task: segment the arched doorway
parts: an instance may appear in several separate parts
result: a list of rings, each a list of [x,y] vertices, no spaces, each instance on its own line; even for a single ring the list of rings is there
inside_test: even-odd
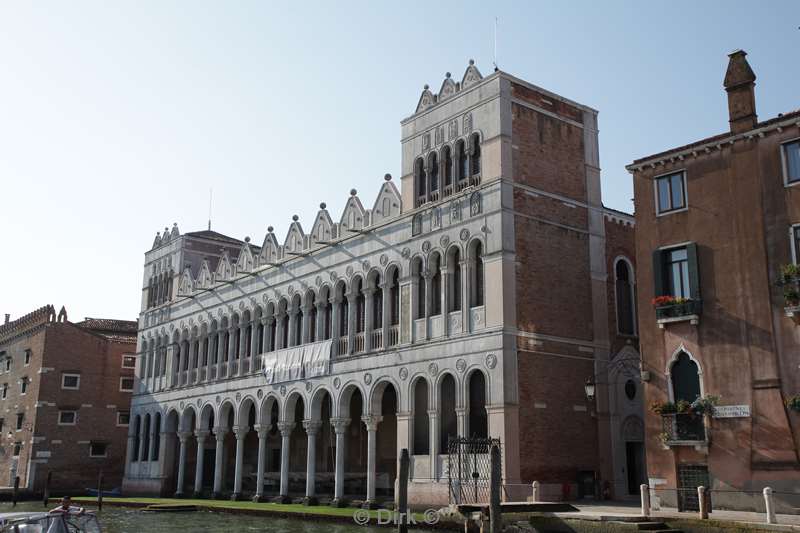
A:
[[[375,386],[373,393],[372,414],[379,417],[375,436],[376,456],[375,467],[376,471],[375,484],[375,498],[380,500],[393,498],[395,480],[397,476],[397,417],[398,399],[397,390],[391,382],[383,381]],[[367,494],[369,500],[371,495]]]
[[[488,438],[488,418],[486,408],[486,380],[484,375],[480,370],[475,370],[470,375],[468,381],[467,401],[468,415],[467,428],[466,432],[469,437],[482,438]]]

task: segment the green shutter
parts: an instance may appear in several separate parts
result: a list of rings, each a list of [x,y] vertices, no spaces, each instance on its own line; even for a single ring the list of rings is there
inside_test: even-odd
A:
[[[698,256],[698,251],[696,243],[691,243],[686,246],[687,251],[690,292],[690,298],[698,300],[701,298],[700,289]]]
[[[654,280],[654,296],[658,297],[664,295],[663,270],[664,272],[663,259],[663,250],[655,250],[653,253],[653,261],[652,265]]]

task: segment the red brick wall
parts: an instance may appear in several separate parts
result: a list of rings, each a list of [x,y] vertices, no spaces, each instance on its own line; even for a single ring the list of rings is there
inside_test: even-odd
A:
[[[620,220],[605,217],[606,243],[606,255],[608,278],[608,290],[607,294],[609,325],[609,339],[611,339],[611,356],[613,356],[628,343],[638,350],[638,337],[618,335],[617,325],[615,260],[619,257],[624,257],[629,261],[633,268],[631,275],[635,277],[636,273],[636,266],[634,225]]]

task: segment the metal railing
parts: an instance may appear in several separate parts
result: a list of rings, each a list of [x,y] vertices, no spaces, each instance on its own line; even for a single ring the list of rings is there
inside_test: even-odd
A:
[[[354,353],[359,353],[364,352],[365,348],[365,332],[357,332],[354,337]]]
[[[399,324],[389,326],[389,339],[388,346],[394,346],[399,344],[399,335],[400,337]]]
[[[344,356],[348,354],[348,340],[347,336],[343,336],[338,339],[337,347],[338,346],[337,356]]]
[[[371,350],[379,350],[383,348],[383,329],[376,329],[371,332]]]
[[[684,302],[656,307],[656,318],[659,320],[674,318],[679,318],[693,316],[699,316],[702,311],[702,301],[693,299]]]
[[[662,414],[662,437],[666,445],[677,442],[703,442],[707,439],[703,417],[697,415],[686,413]]]

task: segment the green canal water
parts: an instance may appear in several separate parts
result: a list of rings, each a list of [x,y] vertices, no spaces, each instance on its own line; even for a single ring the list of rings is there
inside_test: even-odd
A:
[[[172,532],[193,533],[197,532],[210,533],[264,532],[285,533],[372,533],[393,531],[385,527],[364,526],[321,520],[276,518],[278,517],[240,515],[202,511],[182,513],[150,513],[130,508],[105,506],[103,511],[96,513],[105,533],[153,533]],[[41,503],[26,502],[20,503],[14,509],[9,502],[0,504],[0,512],[30,511],[41,512],[45,509]]]

